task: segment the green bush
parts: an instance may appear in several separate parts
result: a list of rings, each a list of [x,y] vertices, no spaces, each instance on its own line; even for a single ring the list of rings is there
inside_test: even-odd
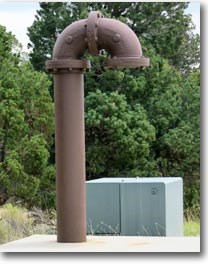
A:
[[[184,189],[184,216],[186,220],[191,221],[199,220],[200,218],[200,183],[198,182],[194,182],[194,183],[189,185],[187,184]]]

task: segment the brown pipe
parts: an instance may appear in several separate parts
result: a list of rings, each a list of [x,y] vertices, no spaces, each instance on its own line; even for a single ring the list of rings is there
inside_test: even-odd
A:
[[[104,18],[100,18],[98,22],[98,45],[100,49],[105,49],[111,56],[112,57],[122,57],[120,58],[129,57],[135,57],[139,58],[142,57],[142,49],[137,37],[135,33],[125,24],[119,21],[114,19]]]
[[[83,54],[87,48],[87,42],[85,41],[86,35],[86,31],[87,19],[83,19],[75,22],[71,24],[63,30],[63,31],[58,38],[55,44],[53,51],[53,59],[58,59],[71,58],[80,59]]]
[[[80,59],[88,47],[89,52],[94,55],[98,55],[100,50],[105,49],[109,54],[111,58],[106,62],[106,66],[110,68],[117,67],[130,67],[134,68],[149,65],[149,59],[143,57],[141,45],[135,33],[125,24],[115,19],[103,18],[99,12],[91,12],[88,19],[84,19],[73,23],[66,28],[60,35],[57,40],[54,47],[53,54],[53,59],[67,59],[71,58]]]
[[[84,69],[90,68],[89,62],[85,60],[80,60],[86,49],[93,55],[99,55],[99,50],[104,49],[109,52],[111,57],[106,63],[107,67],[134,67],[147,66],[149,62],[148,58],[143,57],[140,43],[133,31],[126,25],[116,20],[103,18],[101,13],[97,12],[90,12],[88,19],[81,20],[73,23],[64,30],[58,38],[54,47],[53,54],[53,60],[46,62],[46,68],[54,73],[55,99],[56,131],[55,144],[56,142],[56,162],[57,174],[56,178],[57,196],[57,238],[58,242],[82,242],[86,241],[86,209],[85,186],[85,155],[84,132],[84,96],[83,73]]]
[[[84,128],[84,97],[83,74],[81,71],[70,71],[72,72],[59,73],[54,75],[55,87],[55,107],[56,111],[55,115],[56,125],[55,139],[56,143],[56,163],[57,177],[56,181],[57,189],[57,220],[58,242],[81,242],[86,241],[86,237],[85,188],[85,151]]]

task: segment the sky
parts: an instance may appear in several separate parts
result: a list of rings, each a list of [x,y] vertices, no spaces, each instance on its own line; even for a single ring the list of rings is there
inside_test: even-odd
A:
[[[2,1],[0,0],[0,24],[4,26],[6,26],[7,30],[12,32],[23,46],[23,50],[27,53],[27,45],[29,41],[29,39],[27,35],[27,27],[31,26],[35,18],[36,10],[39,9],[39,3],[37,2],[16,2]],[[196,29],[195,31],[196,33],[200,33],[200,2],[190,2],[189,6],[186,12],[192,14],[192,19],[195,25],[196,25]]]

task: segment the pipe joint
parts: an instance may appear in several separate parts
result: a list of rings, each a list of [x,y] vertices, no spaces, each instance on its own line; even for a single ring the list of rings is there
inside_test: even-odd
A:
[[[99,12],[95,11],[91,11],[89,15],[87,21],[87,39],[88,49],[89,53],[96,56],[99,54],[98,41],[97,30],[98,32],[98,23],[99,19],[103,17],[103,15]]]
[[[62,72],[70,71],[75,70],[81,72],[79,71],[84,71],[90,68],[91,68],[90,61],[86,60],[70,59],[53,59],[55,60],[50,60],[46,62],[46,69],[50,72],[54,74]]]
[[[86,69],[90,68],[90,63],[85,60],[81,60],[82,56],[87,49],[91,55],[97,56],[101,50],[106,50],[109,54],[110,58],[106,60],[106,67],[111,68],[137,68],[149,65],[149,59],[144,57],[143,57],[140,43],[136,35],[126,24],[114,19],[104,18],[101,12],[91,11],[87,19],[77,21],[65,28],[56,41],[53,52],[53,60],[46,62],[46,69],[53,72],[58,69],[73,68]]]

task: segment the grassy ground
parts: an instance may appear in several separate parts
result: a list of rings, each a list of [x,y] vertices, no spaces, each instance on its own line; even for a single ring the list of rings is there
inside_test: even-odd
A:
[[[26,237],[33,234],[56,234],[56,227],[55,223],[56,223],[55,213],[44,212],[40,209],[34,208],[31,212],[21,207],[14,206],[10,204],[7,204],[0,208],[0,244],[15,240],[21,238]],[[189,221],[184,221],[184,236],[200,236],[200,220],[194,220],[196,221],[190,219]]]
[[[184,221],[184,236],[199,236],[200,234],[200,220],[191,220],[187,221]]]
[[[4,243],[29,236],[33,234],[55,234],[55,217],[47,212],[44,212],[40,209],[35,208],[31,211],[28,211],[27,209],[10,204],[6,204],[2,207],[0,207],[0,244]]]

